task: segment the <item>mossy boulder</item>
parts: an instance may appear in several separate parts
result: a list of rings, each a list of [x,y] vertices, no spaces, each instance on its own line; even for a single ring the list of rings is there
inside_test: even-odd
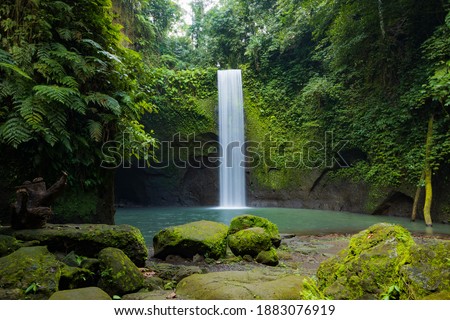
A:
[[[238,256],[242,256],[248,255],[254,258],[261,252],[270,250],[272,244],[270,236],[264,229],[259,227],[244,229],[228,236],[228,244],[230,248],[234,255]]]
[[[0,296],[6,296],[7,299],[46,299],[58,290],[61,272],[62,263],[57,260],[54,255],[51,254],[46,247],[27,247],[21,248],[7,256],[0,258],[0,292]]]
[[[260,217],[252,215],[242,215],[236,217],[232,219],[229,229],[228,234],[231,235],[243,230],[256,227],[263,228],[268,234],[270,238],[273,245],[277,248],[279,247],[281,242],[281,237],[277,225],[273,223],[267,219]]]
[[[279,263],[279,259],[277,253],[277,251],[273,248],[271,248],[267,251],[261,251],[257,256],[255,260],[259,263],[270,266],[277,266]]]
[[[294,300],[300,298],[300,290],[302,282],[302,277],[295,275],[280,274],[278,275],[266,273],[261,270],[254,270],[252,271],[235,271],[217,272],[199,275],[192,275],[182,280],[177,287],[177,295],[184,299],[203,300],[253,300],[257,299],[268,300]]]
[[[100,267],[101,277],[97,287],[99,287],[112,296],[115,295],[121,295],[138,291],[140,289],[144,286],[144,278],[142,274],[135,264],[134,264],[122,250],[115,248],[104,248],[99,254]]]
[[[5,235],[0,235],[0,257],[6,256],[7,255],[11,253],[20,248],[20,243],[13,237]]]
[[[335,299],[379,299],[385,297],[399,281],[399,273],[402,266],[411,262],[410,250],[415,244],[409,232],[401,226],[381,223],[373,226],[359,233],[351,238],[348,248],[344,250],[334,257],[322,263],[317,271],[318,287],[320,291],[324,293],[325,297]]]
[[[40,244],[47,246],[50,251],[68,252],[73,251],[80,255],[94,257],[104,248],[112,247],[121,249],[138,266],[143,267],[148,256],[148,251],[143,237],[139,229],[128,225],[118,225],[114,226],[108,225],[55,225],[47,224],[44,228],[31,230],[20,230],[2,229],[2,233],[7,233],[19,240],[26,241],[38,240]]]
[[[48,300],[111,300],[111,297],[104,291],[97,287],[87,287],[85,288],[76,289],[70,290],[66,290],[55,292]]]
[[[87,269],[65,265],[61,269],[61,275],[59,285],[59,290],[68,290],[85,287],[92,285],[94,285],[94,273]]]
[[[149,277],[144,279],[144,289],[149,290],[147,291],[164,290],[165,284],[166,284],[164,280],[162,278],[158,277]]]
[[[411,250],[411,262],[402,266],[400,270],[400,275],[405,285],[405,294],[407,298],[420,299],[433,293],[450,290],[450,241],[440,242],[414,246]]]
[[[171,227],[163,230],[156,234],[153,240],[154,253],[156,258],[164,259],[170,255],[176,255],[188,258],[193,258],[196,254],[206,257],[217,259],[225,256],[227,247],[227,236],[228,228],[225,224],[208,221],[198,221],[183,225]]]

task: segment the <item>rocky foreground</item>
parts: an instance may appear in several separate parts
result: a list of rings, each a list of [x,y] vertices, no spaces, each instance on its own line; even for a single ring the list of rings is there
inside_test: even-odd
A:
[[[163,230],[154,237],[154,245],[150,250],[150,259],[142,236],[138,229],[130,226],[82,225],[48,225],[43,229],[14,231],[8,228],[0,228],[0,299],[125,299],[142,300],[165,299],[393,299],[450,299],[450,239],[414,237],[402,227],[388,224],[378,224],[355,235],[300,236],[280,235],[276,225],[265,219],[247,215],[235,218],[229,226],[214,222],[200,221]]]

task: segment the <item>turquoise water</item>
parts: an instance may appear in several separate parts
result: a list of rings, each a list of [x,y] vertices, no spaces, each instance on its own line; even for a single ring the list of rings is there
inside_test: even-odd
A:
[[[153,207],[151,208],[117,209],[116,218],[116,224],[129,224],[140,229],[147,243],[151,245],[153,236],[159,231],[167,227],[178,225],[201,220],[207,220],[221,222],[227,224],[236,216],[243,214],[251,214],[264,217],[277,224],[281,233],[291,233],[299,235],[315,235],[335,233],[351,233],[358,232],[376,223],[385,222],[399,224],[407,228],[414,233],[441,234],[450,234],[450,225],[435,224],[433,228],[427,228],[423,221],[411,222],[407,219],[403,218],[365,215],[352,213],[304,209],[270,208],[223,209],[207,207],[181,207],[165,208]]]

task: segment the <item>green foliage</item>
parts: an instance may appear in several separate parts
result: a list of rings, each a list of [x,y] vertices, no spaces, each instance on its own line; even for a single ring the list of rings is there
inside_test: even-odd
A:
[[[31,285],[26,288],[25,293],[26,294],[31,293],[35,294],[39,289],[40,286],[39,283],[35,282],[34,281]]]
[[[41,175],[53,177],[61,170],[69,171],[69,184],[88,189],[102,183],[103,175],[99,165],[104,158],[100,147],[109,140],[118,140],[120,149],[131,150],[130,145],[150,146],[155,141],[138,122],[145,112],[152,112],[152,106],[147,103],[148,95],[142,88],[139,79],[147,70],[139,54],[122,46],[121,27],[113,21],[112,5],[110,0],[90,1],[42,1],[25,3],[9,0],[0,4],[0,13],[2,20],[0,27],[0,144],[13,147],[5,156],[20,163],[21,157]],[[125,141],[121,136],[126,131],[131,137],[132,141]],[[135,151],[132,155],[143,154]]]

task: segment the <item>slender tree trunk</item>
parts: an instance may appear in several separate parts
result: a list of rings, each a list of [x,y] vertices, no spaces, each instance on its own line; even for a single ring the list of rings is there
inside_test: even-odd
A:
[[[432,114],[429,120],[426,144],[426,148],[425,169],[424,171],[425,175],[425,195],[424,216],[425,222],[427,226],[432,226],[431,212],[432,198],[432,172],[430,156],[431,156],[431,150],[433,138],[433,129],[434,115]]]
[[[420,197],[422,188],[422,182],[425,178],[425,172],[423,172],[420,179],[419,184],[417,188],[414,200],[414,202],[412,210],[411,221],[415,222],[417,215],[417,210]]]
[[[383,4],[382,0],[378,0],[378,11],[380,23],[380,28],[382,35],[382,36],[384,40],[386,35],[385,28],[383,12]]]
[[[114,218],[115,214],[115,208],[114,204],[115,198],[114,191],[115,183],[115,170],[110,170],[102,169],[103,180],[103,184],[98,188],[98,196],[96,208],[96,223],[115,225],[115,220]]]

